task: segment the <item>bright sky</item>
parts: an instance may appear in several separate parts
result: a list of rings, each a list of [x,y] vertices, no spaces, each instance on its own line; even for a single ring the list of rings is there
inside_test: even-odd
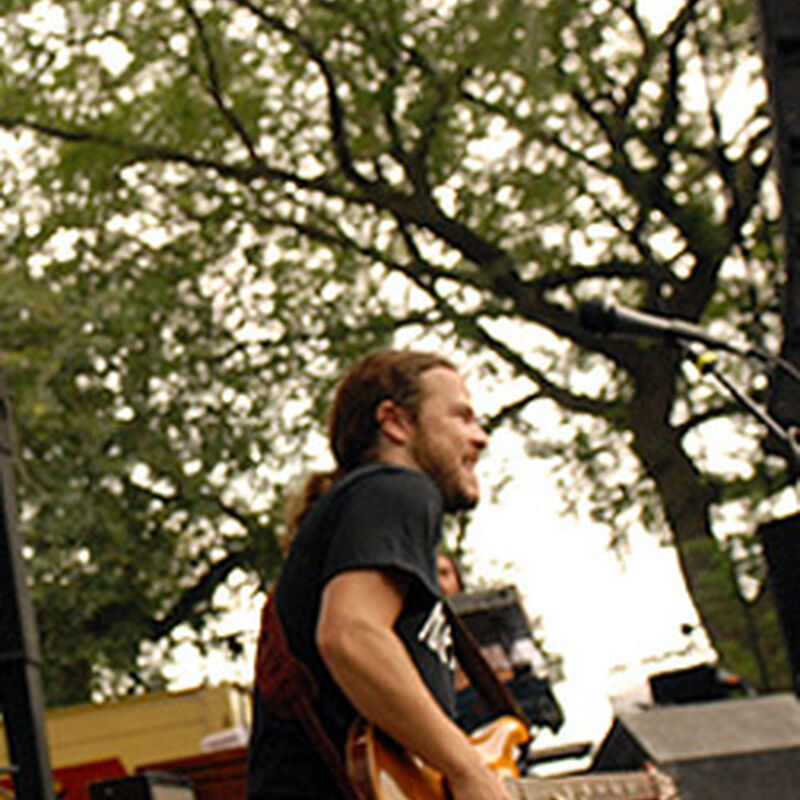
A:
[[[473,575],[488,578],[496,577],[516,584],[522,593],[529,616],[541,616],[546,648],[563,656],[565,679],[553,688],[565,714],[566,724],[555,738],[545,730],[536,740],[536,746],[587,740],[600,742],[614,718],[610,698],[645,686],[647,674],[714,659],[703,634],[684,635],[680,626],[698,621],[685,589],[673,550],[659,546],[656,538],[642,531],[632,536],[629,550],[622,558],[608,549],[608,530],[583,518],[562,515],[553,476],[548,474],[546,465],[520,456],[514,482],[504,489],[497,504],[488,502],[477,510],[467,543],[473,549]],[[507,437],[499,448],[513,452],[521,446]]]

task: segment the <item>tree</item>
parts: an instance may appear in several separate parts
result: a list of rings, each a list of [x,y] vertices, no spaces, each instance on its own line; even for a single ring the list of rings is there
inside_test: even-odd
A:
[[[486,382],[514,376],[519,392],[491,421],[518,426],[533,455],[556,457],[570,474],[561,485],[570,503],[582,492],[618,538],[637,518],[674,545],[704,628],[726,665],[765,690],[788,685],[777,625],[752,530],[792,484],[784,463],[761,452],[758,429],[731,400],[686,374],[684,354],[671,344],[599,336],[580,325],[579,303],[598,296],[688,320],[771,347],[778,335],[779,254],[777,189],[770,168],[769,116],[761,96],[732,124],[730,98],[745,86],[758,93],[760,72],[750,0],[683,0],[659,23],[636,0],[461,0],[374,0],[368,4],[304,0],[290,6],[270,0],[64,0],[11,0],[1,17],[4,54],[0,123],[22,154],[4,159],[2,358],[19,409],[24,520],[53,694],[60,701],[84,695],[102,673],[113,689],[158,679],[137,666],[142,643],[167,638],[183,621],[201,629],[213,608],[213,591],[235,568],[254,569],[267,581],[278,563],[279,507],[288,475],[304,463],[297,442],[309,441],[340,365],[369,347],[433,333],[482,364]],[[535,428],[541,403],[561,409],[570,436]],[[758,370],[736,361],[724,368],[748,387]],[[736,456],[720,463],[711,448]]]

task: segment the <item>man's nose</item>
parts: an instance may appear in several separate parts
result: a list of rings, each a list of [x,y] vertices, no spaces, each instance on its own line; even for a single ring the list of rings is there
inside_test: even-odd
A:
[[[481,450],[485,449],[489,443],[489,435],[487,431],[476,422],[474,425],[474,430],[472,439],[474,444]]]

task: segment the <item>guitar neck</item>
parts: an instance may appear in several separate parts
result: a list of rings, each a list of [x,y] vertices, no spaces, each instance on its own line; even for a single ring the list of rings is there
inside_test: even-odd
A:
[[[607,774],[586,775],[564,778],[545,779],[535,778],[520,778],[507,781],[510,791],[515,800],[592,800],[592,798],[603,798],[607,800],[658,800],[664,796],[653,776],[642,772],[620,772]]]

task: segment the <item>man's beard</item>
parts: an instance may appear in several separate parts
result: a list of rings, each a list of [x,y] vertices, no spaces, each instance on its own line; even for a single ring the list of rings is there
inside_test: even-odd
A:
[[[457,464],[453,464],[451,459],[442,458],[431,445],[428,436],[421,430],[419,437],[414,444],[412,451],[412,455],[422,471],[429,475],[437,485],[443,497],[445,511],[450,513],[473,509],[477,504],[478,498],[468,493],[462,485]]]

